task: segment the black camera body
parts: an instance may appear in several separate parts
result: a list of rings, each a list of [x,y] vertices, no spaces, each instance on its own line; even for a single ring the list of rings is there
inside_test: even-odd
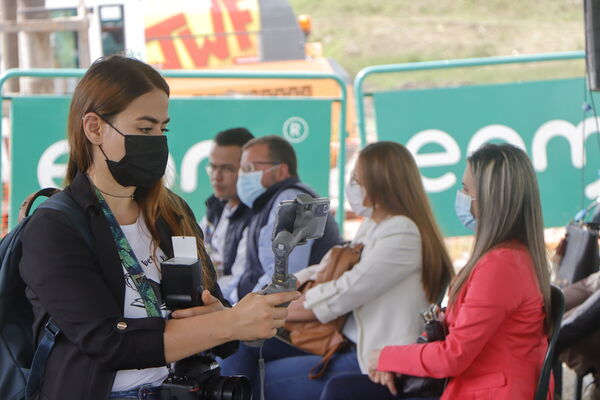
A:
[[[251,400],[251,386],[249,380],[244,376],[225,377],[220,375],[220,366],[210,354],[210,352],[206,352],[175,362],[169,377],[163,383],[161,389],[161,400],[219,400],[223,399],[240,400]],[[199,260],[194,258],[174,257],[161,263],[162,278],[161,283],[162,292],[166,307],[173,312],[178,309],[202,306],[201,296],[203,289],[202,273]]]
[[[213,400],[229,399],[250,400],[251,396],[251,387],[247,378],[243,376],[224,377],[220,376],[220,368],[217,362],[213,358],[206,356],[199,355],[190,357],[175,363],[175,370],[163,383],[161,390],[161,400]]]
[[[174,311],[174,310],[193,307],[202,305],[201,296],[203,289],[202,275],[199,260],[194,258],[180,257],[175,257],[161,262],[161,273],[162,277],[161,282],[162,293],[167,309]]]

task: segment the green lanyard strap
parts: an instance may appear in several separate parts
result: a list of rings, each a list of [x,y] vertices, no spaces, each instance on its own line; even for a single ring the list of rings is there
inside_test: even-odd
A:
[[[156,294],[152,288],[132,249],[130,244],[127,239],[120,226],[99,190],[94,187],[94,191],[108,222],[118,250],[119,257],[123,266],[129,274],[135,286],[143,301],[148,317],[162,317],[160,306]]]

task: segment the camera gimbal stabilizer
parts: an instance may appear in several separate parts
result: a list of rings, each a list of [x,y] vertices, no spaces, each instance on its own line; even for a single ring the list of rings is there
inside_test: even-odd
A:
[[[262,295],[296,290],[296,277],[288,272],[288,259],[290,254],[296,246],[306,244],[307,240],[320,238],[324,232],[328,214],[330,202],[328,198],[314,198],[307,194],[299,194],[295,200],[284,201],[280,203],[272,236],[272,247],[274,254],[274,272],[271,283],[258,293]],[[247,342],[251,346],[261,346],[263,340]],[[287,307],[288,303],[283,303],[277,307]]]

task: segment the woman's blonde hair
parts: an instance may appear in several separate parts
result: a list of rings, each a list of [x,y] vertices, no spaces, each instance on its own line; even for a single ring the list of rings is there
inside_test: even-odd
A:
[[[403,145],[393,142],[381,141],[367,146],[360,152],[357,165],[361,173],[362,179],[361,185],[365,188],[366,195],[375,208],[381,208],[389,215],[402,215],[412,220],[419,229],[422,243],[422,276],[421,281],[428,301],[432,303],[438,302],[446,286],[454,275],[454,271],[439,229],[435,221],[415,160],[407,149]]]
[[[475,266],[484,254],[501,244],[512,239],[517,239],[527,247],[531,258],[539,289],[543,296],[546,313],[546,329],[550,328],[548,323],[550,314],[550,265],[544,242],[543,219],[537,180],[533,167],[526,153],[520,149],[510,144],[487,144],[472,154],[467,160],[475,178],[478,213],[476,237],[473,252],[465,267],[458,273],[450,288],[450,303],[454,302]]]
[[[92,145],[84,133],[82,117],[87,113],[93,112],[105,118],[110,122],[132,102],[142,95],[157,89],[162,91],[169,96],[170,90],[166,81],[154,68],[136,59],[119,56],[113,56],[95,61],[79,82],[73,94],[69,112],[67,136],[70,150],[66,179],[66,184],[70,184],[74,179],[78,171],[86,173],[92,165]],[[164,221],[174,236],[196,236],[198,252],[202,265],[205,288],[212,288],[214,283],[209,269],[212,265],[205,251],[201,233],[188,207],[182,200],[167,189],[162,179],[149,189],[136,189],[136,198],[155,244],[160,242],[157,225],[160,218]]]

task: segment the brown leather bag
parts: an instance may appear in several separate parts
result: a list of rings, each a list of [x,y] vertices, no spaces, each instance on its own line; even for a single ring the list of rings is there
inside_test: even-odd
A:
[[[279,336],[284,340],[288,341],[294,346],[306,351],[323,357],[322,361],[310,370],[309,377],[315,379],[321,376],[325,371],[331,359],[335,353],[341,350],[349,344],[348,340],[343,336],[341,332],[348,316],[347,314],[327,323],[322,323],[317,320],[302,322],[289,322],[285,324],[283,334]],[[334,247],[323,257],[321,264],[325,266],[318,273],[316,279],[304,282],[299,288],[302,293],[319,284],[337,279],[345,272],[351,269],[355,264],[359,262],[364,245],[360,243],[353,245],[348,244]]]

